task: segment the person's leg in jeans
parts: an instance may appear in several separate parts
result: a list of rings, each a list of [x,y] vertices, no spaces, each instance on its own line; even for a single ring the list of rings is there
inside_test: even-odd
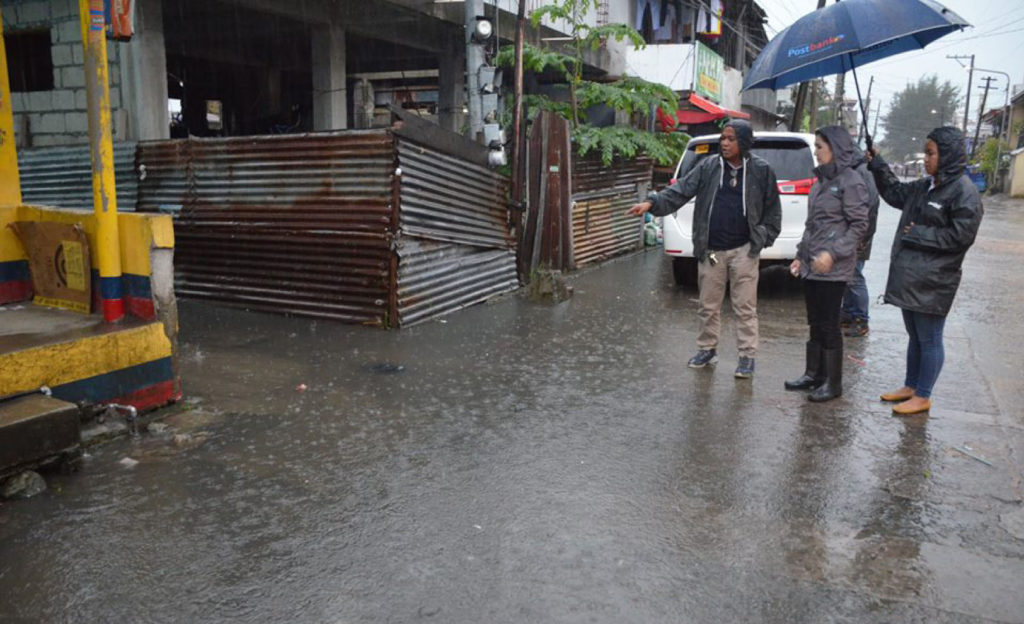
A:
[[[902,310],[903,320],[908,337],[906,361],[906,373],[903,387],[883,394],[880,398],[884,401],[901,402],[913,397],[918,383],[921,360],[921,348],[916,327],[916,314],[907,310]]]
[[[893,408],[895,414],[914,414],[929,410],[931,406],[930,396],[944,362],[943,332],[945,320],[944,316],[917,312],[903,311],[909,336],[906,386],[913,389],[913,395]]]
[[[902,310],[902,314],[906,330],[908,334],[908,340],[905,383],[906,388],[916,391],[919,376],[921,360],[921,347],[916,326],[916,318],[915,313],[907,310]]]
[[[850,322],[850,330],[844,333],[848,336],[862,336],[867,334],[869,315],[868,311],[869,305],[869,295],[863,272],[865,261],[857,260],[853,278],[848,284],[843,298],[842,309],[842,316],[848,318]]]
[[[917,376],[917,381],[914,387],[916,396],[927,399],[931,396],[934,385],[940,373],[944,363],[944,354],[943,333],[945,320],[945,316],[924,313],[914,312],[914,321],[919,349],[919,366]]]

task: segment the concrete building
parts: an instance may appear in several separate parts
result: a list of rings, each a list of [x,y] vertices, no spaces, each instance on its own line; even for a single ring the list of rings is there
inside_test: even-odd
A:
[[[764,27],[766,13],[754,0],[723,3],[716,0],[680,3],[657,0],[636,0],[630,3],[630,22],[643,35],[647,43],[645,48],[627,48],[624,73],[668,85],[681,96],[681,107],[674,117],[679,129],[694,135],[717,131],[716,121],[726,117],[749,119],[756,129],[775,130],[781,119],[776,113],[776,92],[769,90],[757,90],[741,93],[743,74],[768,40]],[[662,126],[673,121],[662,116]]]
[[[463,126],[465,59],[464,2],[458,1],[388,0],[306,0],[299,2],[264,0],[135,0],[135,34],[130,42],[108,42],[114,141],[134,141],[186,136],[228,136],[326,130],[370,126],[390,103],[416,111],[455,132]],[[85,144],[87,135],[83,58],[77,0],[4,0],[5,34],[10,64],[17,143],[22,147]],[[504,41],[512,41],[517,0],[487,0],[484,11]],[[621,73],[625,55],[622,45],[612,43],[587,57],[592,69],[605,74]],[[628,2],[606,0],[586,18],[593,24],[628,20]],[[550,21],[527,34],[532,43],[564,39],[567,25]],[[529,2],[531,11],[543,3]]]

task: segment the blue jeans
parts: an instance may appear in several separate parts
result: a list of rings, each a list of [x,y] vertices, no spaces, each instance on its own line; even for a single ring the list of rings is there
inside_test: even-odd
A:
[[[946,316],[902,310],[904,323],[909,336],[905,386],[915,389],[915,395],[929,399],[944,362],[943,330]]]
[[[863,272],[865,261],[859,259],[856,263],[856,267],[853,278],[849,281],[843,298],[842,309],[844,316],[848,317],[852,320],[862,320],[867,321],[869,318],[868,307],[869,309],[869,294]]]

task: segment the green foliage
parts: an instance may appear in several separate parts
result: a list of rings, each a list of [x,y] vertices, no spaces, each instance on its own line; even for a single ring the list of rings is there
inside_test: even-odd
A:
[[[936,75],[920,77],[916,84],[910,84],[903,90],[894,96],[887,116],[882,119],[882,123],[885,128],[885,144],[895,160],[902,160],[911,154],[922,152],[926,135],[933,129],[941,125],[953,123],[959,101],[959,89],[946,80],[940,84]]]
[[[674,112],[678,106],[678,97],[668,87],[633,77],[628,77],[611,83],[600,83],[585,81],[581,83],[577,91],[577,101],[580,109],[585,109],[598,104],[604,104],[616,110],[623,111],[631,116],[635,113],[648,114],[653,106]]]
[[[614,23],[592,28],[584,25],[587,31],[587,35],[583,40],[585,46],[593,50],[599,49],[602,43],[609,39],[614,39],[619,42],[626,38],[633,46],[642,48],[645,47],[646,43],[642,36],[633,28],[626,24],[618,23]]]
[[[603,164],[607,166],[617,157],[634,158],[640,155],[649,156],[661,165],[670,165],[676,163],[685,149],[690,137],[683,133],[653,133],[626,126],[595,127],[582,124],[573,131],[573,138],[580,156],[584,156],[595,150],[600,156]]]
[[[576,62],[573,57],[554,51],[539,48],[524,42],[523,49],[523,69],[541,73],[549,69],[556,70],[567,76],[571,76],[574,70],[570,69]],[[511,45],[501,49],[494,60],[496,66],[508,68],[514,68],[515,50]]]
[[[1006,142],[1002,142],[994,137],[990,137],[985,142],[977,153],[973,162],[980,164],[980,170],[986,174],[990,181],[996,173],[997,161],[997,157],[1000,151],[1000,143],[1002,143],[1001,150],[1003,154],[1009,153],[1009,146]]]

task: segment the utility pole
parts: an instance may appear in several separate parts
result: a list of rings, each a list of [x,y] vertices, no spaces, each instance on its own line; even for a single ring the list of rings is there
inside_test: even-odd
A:
[[[977,150],[977,144],[979,139],[980,127],[987,99],[987,95],[990,88],[990,82],[996,79],[989,76],[984,78],[985,83],[981,107],[979,108],[978,119],[971,148],[971,159],[973,160]]]
[[[846,127],[844,110],[845,90],[845,73],[836,74],[836,82],[833,105],[834,107],[834,124]]]
[[[873,127],[872,136],[877,136],[877,128],[880,116],[881,101],[877,103],[876,114],[874,119],[874,123]]]
[[[797,94],[792,120],[790,124],[791,131],[800,132],[798,125],[802,119],[807,98],[808,82],[806,81],[800,83]],[[825,8],[826,0],[817,0],[817,9]]]
[[[817,80],[812,80],[809,84],[810,93],[809,116],[809,128],[812,133],[817,128],[817,121],[818,97],[820,86]]]
[[[478,140],[478,135],[483,131],[483,118],[479,76],[480,67],[484,64],[484,50],[482,45],[476,41],[474,34],[477,28],[478,16],[483,16],[483,0],[466,0],[464,6],[466,57],[466,74],[467,106],[469,114],[469,137],[474,141]]]
[[[963,119],[963,129],[966,134],[968,128],[969,110],[970,101],[974,68],[975,55],[973,54],[969,56],[963,55],[947,55],[947,58],[954,59],[959,63],[960,59],[970,59],[970,65],[968,71],[969,76],[968,81],[967,90],[965,98],[965,109]]]
[[[871,93],[873,85],[874,77],[872,74],[867,91],[867,95],[864,104],[864,111],[870,111],[871,97]],[[858,132],[857,143],[859,144],[863,137],[863,131],[866,130],[868,120],[866,117],[858,126]]]
[[[512,202],[518,207],[522,203],[524,173],[522,169],[523,160],[522,145],[522,137],[523,123],[522,119],[523,107],[522,103],[523,89],[523,55],[525,31],[525,14],[526,0],[519,0],[518,7],[515,40],[515,54],[513,95],[514,101],[513,118],[512,177]]]

